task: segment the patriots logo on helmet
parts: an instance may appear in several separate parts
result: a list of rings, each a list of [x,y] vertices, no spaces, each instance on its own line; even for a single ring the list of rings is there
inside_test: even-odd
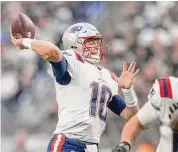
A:
[[[154,89],[155,88],[151,88],[150,93],[149,91],[148,97],[151,99],[156,93]]]
[[[74,33],[79,32],[82,28],[82,26],[76,26],[72,27],[70,30],[69,28],[69,33]]]

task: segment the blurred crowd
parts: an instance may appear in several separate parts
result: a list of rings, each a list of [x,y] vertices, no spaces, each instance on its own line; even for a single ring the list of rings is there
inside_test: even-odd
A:
[[[135,60],[140,71],[139,75],[134,79],[134,85],[140,101],[140,107],[147,101],[147,95],[155,78],[164,77],[169,75],[178,76],[178,2],[101,2],[97,1],[87,2],[48,2],[23,1],[19,2],[1,2],[1,101],[2,151],[10,152],[14,151],[21,152],[28,152],[45,151],[47,145],[57,122],[57,104],[55,98],[55,92],[53,80],[47,73],[48,64],[44,61],[32,50],[20,51],[11,44],[9,33],[9,28],[12,20],[18,12],[22,12],[29,16],[35,24],[36,30],[36,35],[37,39],[47,40],[52,42],[62,49],[62,36],[64,31],[72,24],[78,22],[89,22],[98,28],[104,36],[105,42],[109,49],[108,60],[104,63],[107,68],[119,76],[122,69],[122,61],[126,60],[129,64],[130,60]],[[119,140],[124,121],[113,114],[109,111],[107,127],[100,144],[101,152],[108,152]],[[159,138],[158,128],[157,127],[144,133],[139,139],[136,144],[137,145],[144,142],[148,142],[156,146]]]

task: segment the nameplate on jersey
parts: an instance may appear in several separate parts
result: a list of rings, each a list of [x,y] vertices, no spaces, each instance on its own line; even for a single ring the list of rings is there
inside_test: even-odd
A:
[[[167,78],[165,79],[158,79],[159,86],[160,90],[160,96],[163,97],[171,98],[172,100],[172,90],[170,80],[171,79]]]

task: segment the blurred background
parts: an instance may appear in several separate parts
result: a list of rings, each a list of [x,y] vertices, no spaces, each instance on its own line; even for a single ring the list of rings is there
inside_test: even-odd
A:
[[[178,2],[98,2],[93,1],[89,2],[48,2],[22,1],[20,2],[1,2],[1,142],[2,152],[42,152],[46,151],[47,146],[57,123],[57,104],[55,98],[55,91],[53,81],[46,71],[48,67],[47,63],[42,60],[37,54],[32,51],[19,51],[11,44],[9,33],[9,27],[15,15],[19,12],[23,12],[31,18],[35,25],[37,38],[50,41],[54,43],[62,49],[61,39],[64,32],[71,24],[78,22],[88,22],[96,26],[103,35],[109,50],[108,62],[105,66],[119,76],[122,69],[122,60],[129,62],[134,59],[137,63],[137,67],[141,70],[134,82],[134,85],[140,101],[140,106],[143,106],[147,100],[147,95],[155,78],[171,75],[178,76]],[[106,131],[102,137],[100,145],[100,152],[108,152],[119,142],[121,131],[125,122],[121,119],[109,111]],[[152,147],[153,152],[159,141],[159,132],[157,124],[156,127],[148,130],[141,135],[134,146],[132,152],[150,152],[151,150],[143,151],[142,147]]]

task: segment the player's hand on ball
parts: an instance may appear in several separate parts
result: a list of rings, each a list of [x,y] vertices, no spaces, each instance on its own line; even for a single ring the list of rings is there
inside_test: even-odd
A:
[[[124,89],[127,89],[131,87],[134,77],[138,74],[139,70],[138,68],[135,72],[136,64],[136,62],[134,61],[131,62],[129,67],[128,67],[126,62],[124,60],[123,65],[123,70],[120,77],[118,79],[119,86]]]
[[[26,15],[22,13],[18,13],[14,18],[12,21],[10,28],[10,30],[11,40],[15,47],[17,47],[21,49],[19,50],[26,49],[22,44],[22,42],[25,38],[34,39],[35,39],[35,27],[31,19]]]
[[[126,142],[123,142],[121,143],[115,147],[112,151],[113,152],[130,152],[130,148],[131,148],[130,144]]]
[[[14,46],[20,49],[21,51],[21,49],[25,49],[25,46],[24,48],[22,44],[23,38],[19,38],[19,39],[14,37],[12,34],[11,28],[10,27],[10,32],[11,40]]]

